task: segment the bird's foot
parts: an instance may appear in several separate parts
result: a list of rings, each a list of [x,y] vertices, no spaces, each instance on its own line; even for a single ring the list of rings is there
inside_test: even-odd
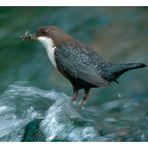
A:
[[[72,97],[70,103],[70,105],[73,105],[74,101],[75,103],[76,98],[74,97]]]
[[[72,97],[71,102],[74,102],[76,99],[76,97]]]
[[[82,99],[82,101],[78,107],[77,112],[80,112],[83,108],[83,107],[86,102],[87,101],[83,101]]]
[[[85,104],[88,97],[88,94],[85,94],[81,102],[80,101],[80,105],[78,107],[77,112],[80,112],[82,109],[84,105]]]

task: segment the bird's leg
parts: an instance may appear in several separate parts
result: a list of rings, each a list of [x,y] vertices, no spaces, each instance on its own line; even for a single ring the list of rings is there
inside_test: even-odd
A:
[[[87,99],[89,95],[89,90],[91,89],[85,89],[84,95],[80,104],[77,111],[80,112],[83,106],[86,102]]]
[[[73,87],[73,93],[74,93],[72,97],[72,102],[75,101],[78,95],[78,89],[77,89]]]

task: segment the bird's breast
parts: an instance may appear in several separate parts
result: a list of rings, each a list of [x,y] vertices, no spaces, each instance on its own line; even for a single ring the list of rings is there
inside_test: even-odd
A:
[[[53,48],[48,48],[46,49],[47,51],[48,56],[51,62],[56,69],[57,67],[55,59],[55,47],[51,47]]]
[[[55,59],[55,51],[56,47],[55,47],[52,39],[51,38],[43,37],[38,37],[39,43],[40,41],[45,48],[47,52],[49,58],[54,67],[57,68],[56,62]]]

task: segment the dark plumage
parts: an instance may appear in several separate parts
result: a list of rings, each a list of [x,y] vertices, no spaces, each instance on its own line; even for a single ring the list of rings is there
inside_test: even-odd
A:
[[[56,48],[55,53],[55,57],[57,64],[58,69],[65,77],[69,79],[72,84],[74,92],[73,101],[77,98],[78,92],[79,89],[83,89],[85,90],[85,94],[83,98],[84,101],[86,101],[90,88],[103,86],[105,87],[109,86],[112,81],[114,81],[118,83],[117,78],[125,72],[129,70],[138,68],[145,67],[145,65],[140,63],[136,63],[120,64],[107,63],[102,57],[97,54],[97,52],[85,45],[83,43],[76,40],[72,40],[74,41],[69,41],[64,43]],[[83,104],[83,100],[80,106],[79,109],[80,110]]]
[[[43,27],[39,29],[37,33],[35,38],[37,38],[41,36],[49,38],[53,41],[53,47],[55,47],[54,54],[54,56],[57,68],[71,83],[72,84],[74,93],[72,101],[73,101],[77,98],[79,89],[84,89],[85,92],[81,103],[78,110],[80,110],[82,107],[88,96],[89,90],[93,87],[102,87],[100,86],[106,87],[110,85],[110,83],[114,81],[118,83],[117,78],[125,72],[132,69],[141,68],[146,66],[145,64],[137,63],[119,64],[109,63],[104,60],[96,51],[89,47],[85,44],[75,39],[60,29],[54,26],[46,26],[48,27]]]

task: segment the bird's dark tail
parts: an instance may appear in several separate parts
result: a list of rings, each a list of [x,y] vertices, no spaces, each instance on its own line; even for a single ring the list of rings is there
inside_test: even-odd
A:
[[[114,81],[118,83],[118,81],[116,79],[120,76],[125,72],[129,70],[135,69],[139,68],[146,67],[146,65],[141,63],[134,63],[120,64],[114,64],[110,63],[106,65],[107,67],[105,71],[106,71],[107,75],[104,75],[107,80],[111,82],[112,81]]]

